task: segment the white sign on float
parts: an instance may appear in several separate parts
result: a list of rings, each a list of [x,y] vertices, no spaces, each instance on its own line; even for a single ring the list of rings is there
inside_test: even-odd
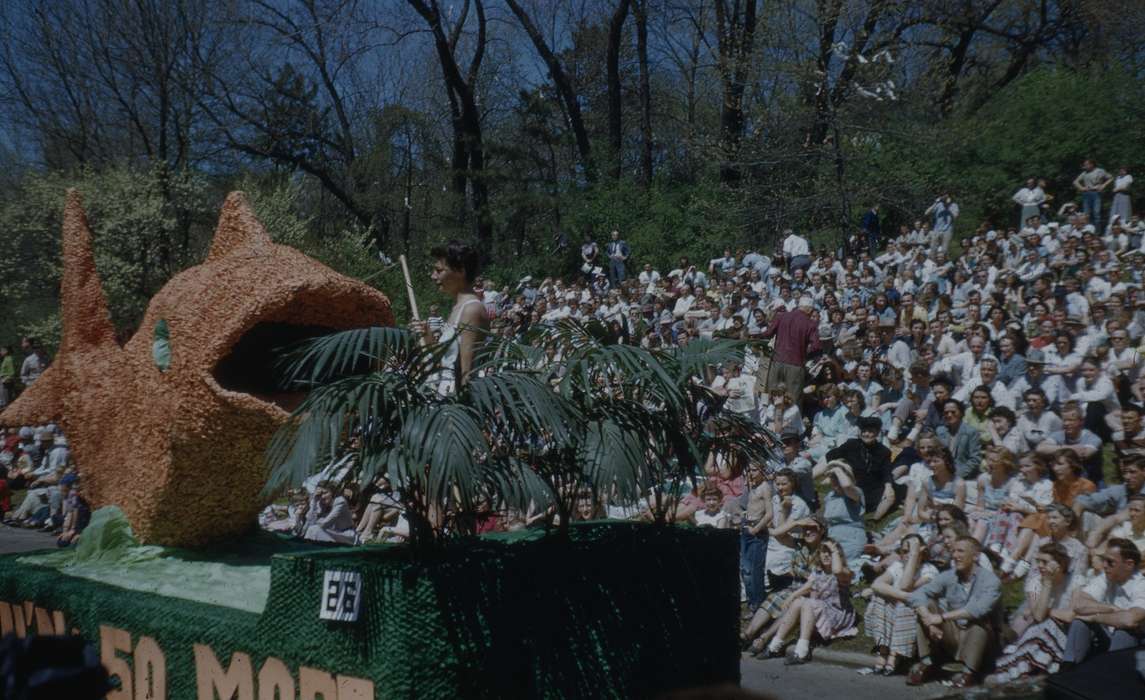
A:
[[[319,615],[319,619],[346,622],[356,622],[359,615],[362,592],[362,573],[353,571],[327,570],[324,575]]]

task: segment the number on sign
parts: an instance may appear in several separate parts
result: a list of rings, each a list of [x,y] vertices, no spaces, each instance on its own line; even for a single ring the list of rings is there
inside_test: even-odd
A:
[[[362,576],[360,572],[329,570],[324,572],[322,602],[319,615],[320,619],[352,622],[358,619],[361,601],[362,585]]]

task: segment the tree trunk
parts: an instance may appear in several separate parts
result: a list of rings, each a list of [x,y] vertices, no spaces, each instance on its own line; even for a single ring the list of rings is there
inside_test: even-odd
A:
[[[623,139],[621,82],[619,72],[619,58],[623,27],[628,15],[630,0],[620,0],[611,18],[609,30],[606,61],[607,77],[608,109],[609,143],[611,152],[609,154],[609,175],[614,179],[619,179],[622,168],[622,159]]]
[[[646,186],[650,185],[653,175],[653,152],[650,84],[648,60],[647,29],[647,0],[634,0],[634,11],[637,33],[637,50],[639,70],[639,94],[641,125],[641,182]]]
[[[716,0],[714,4],[717,22],[718,50],[718,65],[723,87],[723,102],[721,108],[720,125],[722,162],[720,168],[720,181],[730,185],[737,185],[742,177],[738,163],[745,122],[743,100],[746,86],[747,72],[752,59],[757,12],[757,0],[745,0],[742,5],[736,0],[729,8],[726,0]]]
[[[591,145],[584,123],[576,91],[564,70],[559,60],[545,41],[539,30],[517,0],[506,0],[507,4],[526,32],[548,69],[566,112],[570,127],[573,131],[582,167],[587,180],[595,182],[595,169],[591,153]]]
[[[429,25],[451,104],[456,103],[456,117],[454,121],[454,188],[461,182],[461,195],[470,192],[476,221],[476,231],[478,246],[484,257],[492,252],[493,240],[492,219],[488,211],[488,191],[484,179],[484,157],[481,121],[473,87],[484,51],[486,36],[486,20],[481,0],[475,2],[478,20],[478,38],[475,52],[466,76],[463,76],[454,54],[454,43],[446,35],[436,0],[406,0]],[[460,181],[457,174],[457,164],[462,165]]]

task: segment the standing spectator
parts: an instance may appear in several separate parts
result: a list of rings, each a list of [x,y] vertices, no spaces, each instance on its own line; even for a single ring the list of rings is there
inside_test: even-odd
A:
[[[787,263],[788,271],[793,273],[795,269],[808,269],[811,265],[810,246],[807,240],[790,229],[784,232],[785,236],[782,245],[782,252]]]
[[[917,643],[922,660],[911,670],[908,685],[921,685],[934,673],[939,652],[950,655],[963,666],[963,671],[951,680],[956,689],[976,685],[988,665],[990,653],[996,646],[1001,584],[991,569],[977,563],[982,546],[970,536],[960,536],[954,543],[952,550],[952,567],[940,573],[931,581],[911,594],[910,601],[918,616]]]
[[[1028,178],[1024,187],[1018,190],[1012,197],[1013,201],[1021,207],[1018,225],[1019,229],[1025,228],[1031,218],[1040,218],[1040,208],[1046,199],[1045,193],[1034,178]]]
[[[949,246],[953,231],[954,223],[960,212],[958,204],[954,202],[952,196],[948,193],[938,198],[926,211],[925,214],[933,214],[934,220],[932,231],[933,237],[930,248],[932,253],[946,250]]]
[[[778,311],[762,335],[764,339],[776,337],[775,351],[766,382],[768,388],[784,384],[793,397],[802,397],[805,380],[805,363],[809,355],[819,352],[821,348],[817,322],[810,317],[815,306],[810,296],[803,296],[799,299],[797,311]]]
[[[1113,198],[1110,210],[1110,228],[1115,219],[1124,226],[1128,225],[1132,218],[1131,187],[1134,179],[1129,173],[1127,167],[1122,166],[1113,182]]]
[[[597,263],[599,256],[599,248],[594,240],[586,233],[580,250],[582,262],[581,271],[586,280],[591,280],[593,275],[593,270]]]
[[[2,409],[15,398],[16,378],[15,361],[10,347],[5,345],[0,347],[0,409]]]
[[[876,202],[864,215],[861,220],[861,227],[865,233],[868,251],[872,257],[877,253],[879,243],[880,231],[879,206]]]
[[[1074,618],[1070,624],[1063,663],[1071,666],[1083,661],[1092,654],[1142,646],[1145,641],[1142,626],[1145,622],[1145,577],[1138,570],[1141,559],[1140,551],[1131,541],[1119,538],[1109,540],[1102,559],[1104,572],[1079,591],[1074,599]]]
[[[609,260],[609,279],[614,286],[625,280],[626,276],[626,262],[629,257],[630,253],[628,244],[620,238],[620,234],[618,230],[611,231],[611,239],[607,245],[606,250]]]
[[[30,386],[36,381],[46,368],[47,364],[46,358],[38,341],[31,337],[24,337],[21,345],[26,355],[21,367],[20,375],[22,384],[26,387]]]
[[[741,511],[744,515],[741,521],[740,542],[740,570],[749,610],[753,611],[763,602],[766,591],[766,582],[765,578],[768,535],[768,529],[772,519],[771,504],[771,486],[764,477],[763,467],[756,464],[749,464],[745,470],[749,487],[740,494]]]
[[[1093,159],[1085,159],[1082,165],[1083,171],[1073,180],[1073,185],[1082,194],[1082,207],[1089,220],[1096,230],[1101,231],[1101,193],[1113,180],[1109,173],[1098,167]]]

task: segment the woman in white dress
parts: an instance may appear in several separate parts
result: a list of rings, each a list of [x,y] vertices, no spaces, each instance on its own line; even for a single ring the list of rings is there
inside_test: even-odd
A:
[[[485,307],[474,289],[479,263],[479,253],[475,248],[457,241],[451,241],[446,245],[433,248],[431,254],[435,260],[431,278],[439,290],[453,298],[454,302],[448,318],[442,326],[438,342],[448,346],[440,361],[441,371],[438,392],[444,395],[452,394],[456,388],[465,384],[472,369],[474,352],[478,342],[479,331],[487,326]],[[410,323],[411,329],[423,337],[423,342],[430,344],[433,340],[428,324],[421,320]]]

